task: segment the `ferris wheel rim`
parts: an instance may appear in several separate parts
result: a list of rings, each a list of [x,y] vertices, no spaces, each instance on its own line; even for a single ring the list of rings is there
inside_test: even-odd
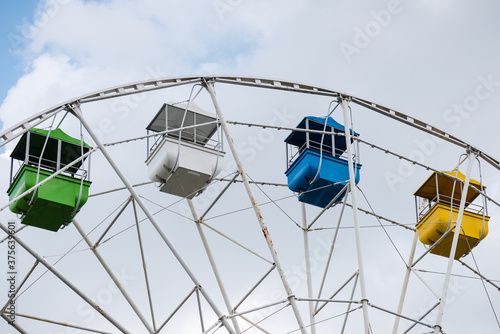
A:
[[[202,76],[176,76],[144,80],[115,86],[103,89],[71,99],[51,107],[29,117],[5,130],[0,133],[0,148],[38,124],[62,111],[67,111],[69,105],[80,104],[158,90],[191,84],[211,82],[287,91],[298,93],[328,96],[335,98],[341,98],[349,100],[356,104],[427,133],[445,140],[460,147],[472,150],[493,167],[500,170],[500,161],[476,147],[428,123],[396,110],[363,98],[336,90],[298,82],[269,78],[228,75],[204,75]]]
[[[164,89],[172,87],[206,82],[231,84],[295,92],[335,97],[347,100],[417,128],[424,127],[426,132],[432,133],[438,129],[416,119],[404,114],[363,99],[335,91],[323,89],[317,87],[295,83],[268,79],[246,78],[234,76],[223,76],[219,77],[211,76],[202,76],[198,77],[176,77],[138,82],[106,89],[74,99],[65,102],[42,112],[27,119],[19,128],[23,128],[23,132],[16,135],[10,139],[8,131],[15,128],[0,133],[1,147],[10,141],[18,137],[36,125],[57,114],[61,111],[69,111],[73,107],[84,103],[120,97],[128,95],[148,92],[154,90]],[[451,143],[470,149],[475,149],[465,142],[455,142],[455,137],[448,135]],[[165,82],[165,86],[157,85],[142,89],[140,87],[150,83],[154,85],[154,82]],[[37,122],[36,124],[30,127],[32,121]]]

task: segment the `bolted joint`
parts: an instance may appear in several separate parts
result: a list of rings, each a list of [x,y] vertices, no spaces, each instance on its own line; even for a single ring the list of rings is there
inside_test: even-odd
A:
[[[433,327],[435,331],[437,330],[440,332],[438,333],[443,333],[442,330],[442,329],[441,325],[436,325]]]
[[[216,79],[215,77],[203,77],[202,80],[202,86],[206,88],[208,85],[212,85],[212,87],[215,83]]]
[[[64,109],[68,112],[72,113],[74,116],[79,117],[79,112],[80,106],[81,104],[79,100],[78,100],[71,103],[66,104]]]
[[[350,103],[352,99],[352,97],[350,96],[339,94],[338,100],[338,104],[339,102],[340,104],[345,101],[345,102]]]
[[[475,157],[479,156],[481,152],[480,151],[480,150],[476,148],[471,146],[467,146],[466,151],[469,155],[470,153],[474,154]]]

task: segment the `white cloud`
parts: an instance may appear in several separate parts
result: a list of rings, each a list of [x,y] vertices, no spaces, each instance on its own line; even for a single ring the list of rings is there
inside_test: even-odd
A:
[[[27,117],[43,110],[57,103],[81,93],[83,83],[81,78],[87,70],[72,65],[69,58],[63,55],[59,55],[53,56],[49,54],[42,54],[33,61],[31,68],[24,76],[19,79],[15,87],[11,89],[0,107],[0,116],[6,128]]]

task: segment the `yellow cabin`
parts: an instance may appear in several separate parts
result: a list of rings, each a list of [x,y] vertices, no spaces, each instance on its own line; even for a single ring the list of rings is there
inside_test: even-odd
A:
[[[462,196],[463,183],[454,179],[465,180],[465,175],[458,171],[442,172],[446,175],[435,172],[429,177],[415,193],[418,216],[418,222],[416,226],[420,241],[425,244],[431,246],[430,252],[434,254],[449,257],[451,249],[454,229],[452,230],[456,223],[460,201]],[[470,179],[469,189],[466,194],[466,201],[456,253],[454,258],[458,259],[467,254],[488,234],[488,217],[484,207],[473,203],[480,194],[478,190],[485,189],[478,181]]]

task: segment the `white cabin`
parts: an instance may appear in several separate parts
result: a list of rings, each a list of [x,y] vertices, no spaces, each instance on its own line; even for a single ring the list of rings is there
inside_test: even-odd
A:
[[[215,176],[219,174],[223,166],[223,158],[225,154],[222,150],[222,143],[217,139],[211,139],[218,129],[215,116],[192,103],[187,104],[164,104],[146,129],[160,134],[154,137],[155,141],[151,147],[148,139],[148,157],[146,161],[148,168],[148,175],[151,180],[160,183],[160,191],[191,199],[202,192]],[[167,133],[160,133],[167,130],[175,130]],[[206,123],[210,124],[200,125]]]

